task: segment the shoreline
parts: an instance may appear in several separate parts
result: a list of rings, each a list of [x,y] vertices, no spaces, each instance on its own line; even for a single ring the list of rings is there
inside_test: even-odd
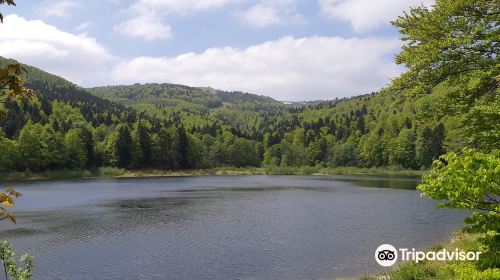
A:
[[[122,178],[137,178],[160,177],[176,177],[199,176],[240,176],[263,175],[316,176],[345,175],[379,176],[416,177],[420,177],[428,171],[414,170],[408,170],[389,168],[369,168],[347,167],[339,167],[331,168],[306,166],[304,167],[250,167],[246,168],[226,167],[206,169],[176,170],[144,169],[145,170],[124,169],[109,167],[103,167],[92,170],[51,170],[40,172],[23,171],[0,172],[0,182],[31,181],[47,180],[70,179]]]
[[[500,268],[492,268],[481,270],[476,266],[476,261],[468,261],[448,260],[445,261],[427,260],[417,263],[410,261],[402,261],[387,270],[382,268],[376,271],[365,273],[348,279],[372,280],[389,279],[397,280],[414,279],[441,279],[445,280],[460,279],[498,279],[500,276]],[[438,251],[444,249],[451,251],[457,249],[471,252],[480,251],[481,245],[479,240],[484,234],[472,233],[466,233],[462,229],[452,233],[450,237],[445,241],[429,245],[425,251]]]

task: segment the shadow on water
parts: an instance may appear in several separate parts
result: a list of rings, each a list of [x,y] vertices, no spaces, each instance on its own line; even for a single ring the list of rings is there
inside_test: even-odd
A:
[[[421,177],[415,178],[392,178],[388,179],[387,177],[379,177],[371,176],[367,177],[359,176],[350,178],[344,177],[337,178],[339,177],[334,177],[333,180],[342,182],[353,183],[357,186],[377,188],[403,189],[410,190],[415,190],[418,185],[421,181]]]
[[[270,192],[283,191],[298,190],[313,191],[323,189],[320,187],[309,187],[287,186],[280,186],[262,185],[264,186],[254,187],[239,186],[231,187],[212,187],[208,186],[204,187],[198,187],[194,189],[185,189],[170,191],[164,191],[166,192],[189,193],[196,193],[205,192],[209,193],[214,192],[235,193],[240,192],[244,193],[245,192]]]
[[[0,240],[1,239],[7,239],[7,240],[15,237],[26,236],[31,236],[44,233],[44,231],[40,230],[33,229],[29,228],[19,227],[17,228],[13,228],[5,230],[2,231]]]
[[[164,197],[149,198],[133,200],[134,199],[111,201],[102,205],[103,208],[107,208],[106,215],[103,222],[112,223],[111,229],[118,231],[135,231],[153,227],[171,225],[185,221],[189,221],[196,217],[198,218],[207,215],[211,211],[206,211],[202,212],[193,210],[202,207],[210,208],[210,204],[221,198],[215,195],[211,196],[205,195],[201,196]]]

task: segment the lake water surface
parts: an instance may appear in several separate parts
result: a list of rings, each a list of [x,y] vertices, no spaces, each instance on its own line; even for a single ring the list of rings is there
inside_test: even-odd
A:
[[[437,242],[446,241],[454,231],[462,227],[466,212],[435,208],[435,202],[421,197],[415,188],[419,180],[399,178],[356,176],[242,176],[238,177],[197,177],[130,179],[104,179],[69,181],[47,181],[14,184],[15,189],[23,193],[14,210],[18,217],[18,225],[11,225],[4,221],[0,226],[0,239],[8,239],[19,253],[27,251],[35,256],[35,279],[185,279],[189,280],[218,279],[334,279],[338,277],[354,276],[380,269],[374,259],[374,251],[379,244],[390,243],[396,247],[425,248]]]

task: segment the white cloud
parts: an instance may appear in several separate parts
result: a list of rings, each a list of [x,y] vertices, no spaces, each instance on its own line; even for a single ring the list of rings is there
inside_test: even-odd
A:
[[[367,93],[377,90],[388,83],[390,78],[400,73],[402,69],[392,62],[392,55],[400,48],[401,44],[398,39],[324,37],[314,37],[302,38],[284,37],[278,40],[256,45],[242,50],[228,47],[207,49],[204,53],[188,53],[173,57],[139,57],[116,65],[111,72],[111,80],[117,83],[156,82],[169,82],[197,86],[209,86],[225,90],[241,90],[270,96],[282,100],[328,99]]]
[[[235,2],[239,2],[239,0],[137,0],[129,9],[137,11],[141,13],[154,11],[162,13],[173,13],[182,14],[197,11],[207,10],[211,9],[220,8],[224,6]]]
[[[282,22],[281,18],[279,17],[278,12],[275,8],[263,6],[264,5],[255,5],[246,11],[241,13],[241,17],[242,21],[248,24],[253,25],[259,27],[265,27],[270,25],[281,24]]]
[[[362,32],[377,28],[385,24],[389,24],[389,22],[396,19],[398,15],[401,15],[403,11],[407,10],[412,6],[417,6],[423,4],[430,7],[435,1],[433,0],[318,0],[319,5],[322,12],[325,16],[336,19],[347,21],[356,32]]]
[[[107,71],[106,63],[113,60],[113,58],[104,47],[97,43],[95,39],[85,34],[76,35],[62,31],[39,20],[27,20],[16,15],[10,15],[5,18],[3,25],[0,25],[0,55],[9,58],[13,58],[27,64],[35,66],[54,74],[59,75],[72,81],[84,85],[89,85],[106,75]]]
[[[219,8],[231,3],[241,1],[239,0],[138,0],[126,10],[126,14],[131,18],[116,25],[114,29],[120,33],[134,37],[139,37],[149,41],[154,40],[169,39],[172,35],[171,27],[163,23],[165,15],[176,14],[184,15],[193,12]]]
[[[84,21],[86,22],[83,22],[77,25],[74,29],[77,31],[82,31],[87,29],[93,25],[93,23],[89,21]]]
[[[296,21],[301,21],[304,17],[297,12],[296,4],[297,0],[261,0],[258,4],[251,6],[248,10],[238,13],[241,21],[247,24],[258,27],[265,27],[273,25],[283,24]]]
[[[149,41],[165,39],[169,39],[172,35],[171,27],[162,23],[160,19],[153,15],[142,15],[128,20],[121,23],[113,28],[117,31],[123,34],[134,37],[139,37]]]
[[[62,0],[42,8],[41,11],[44,17],[49,17],[53,16],[60,17],[65,17],[69,16],[69,11],[74,8],[78,4],[73,0]]]

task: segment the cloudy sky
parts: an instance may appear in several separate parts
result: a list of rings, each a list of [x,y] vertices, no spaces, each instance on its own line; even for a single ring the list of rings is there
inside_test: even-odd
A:
[[[364,94],[375,91],[388,84],[391,78],[404,70],[392,62],[401,45],[397,31],[388,23],[411,6],[432,4],[433,0],[17,0],[17,7],[0,6],[0,11],[6,16],[0,28],[0,56],[13,58],[63,77],[84,87],[103,85],[155,82],[179,83],[194,86],[206,86],[226,90],[238,90],[271,96],[279,100],[303,100],[326,99]]]

